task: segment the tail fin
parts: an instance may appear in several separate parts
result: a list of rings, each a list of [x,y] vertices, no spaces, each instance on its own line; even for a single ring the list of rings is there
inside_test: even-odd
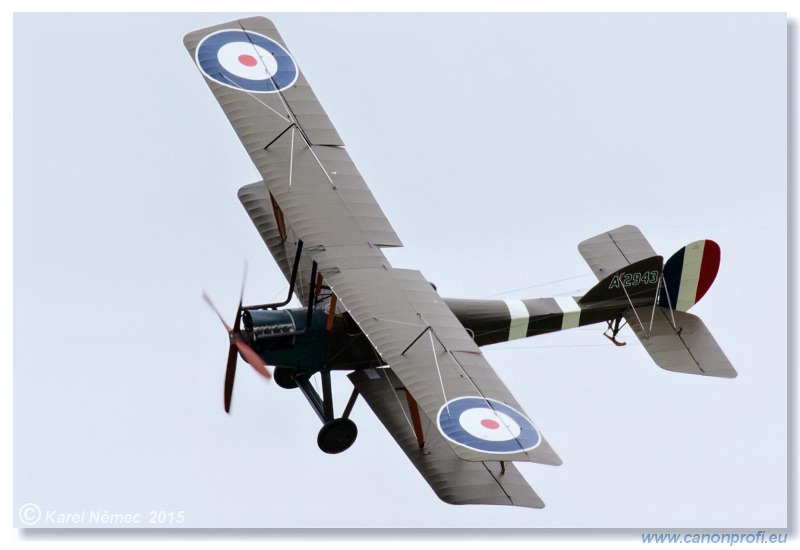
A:
[[[592,304],[602,302],[609,304],[613,302],[638,304],[643,300],[645,304],[653,304],[662,269],[663,261],[662,256],[654,256],[630,264],[606,276],[591,289],[579,300],[580,304]]]
[[[711,240],[700,240],[689,244],[674,254],[666,263],[663,271],[664,279],[659,300],[659,306],[686,312],[704,296],[714,281],[719,269],[721,254],[719,245]]]

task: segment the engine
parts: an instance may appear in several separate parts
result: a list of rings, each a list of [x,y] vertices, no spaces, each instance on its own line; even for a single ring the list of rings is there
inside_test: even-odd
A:
[[[254,350],[269,364],[304,369],[318,367],[326,362],[328,333],[325,326],[327,315],[319,309],[313,309],[309,321],[308,308],[278,310],[268,309],[254,309],[244,310],[242,316],[244,328],[243,333]]]

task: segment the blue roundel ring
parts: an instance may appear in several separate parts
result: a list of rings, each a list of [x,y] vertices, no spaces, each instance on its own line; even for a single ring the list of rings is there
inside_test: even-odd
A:
[[[218,31],[203,38],[196,48],[196,62],[203,73],[208,77],[218,83],[236,89],[240,89],[257,93],[274,93],[289,87],[294,84],[298,77],[299,71],[295,62],[286,49],[274,40],[260,34],[250,31],[232,29]],[[224,67],[220,59],[220,51],[224,46],[240,44],[243,49],[249,49],[255,52],[257,47],[262,49],[271,54],[276,63],[277,68],[271,78],[265,69],[261,78],[248,78],[234,73]]]
[[[530,450],[538,446],[542,439],[538,431],[527,417],[513,408],[499,401],[482,397],[460,397],[445,403],[440,409],[437,420],[439,430],[445,438],[459,445],[479,452],[502,454],[520,452]]]

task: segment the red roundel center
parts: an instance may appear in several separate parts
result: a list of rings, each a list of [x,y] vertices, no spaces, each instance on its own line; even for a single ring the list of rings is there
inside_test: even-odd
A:
[[[255,66],[257,62],[256,58],[250,55],[243,54],[238,57],[238,61],[243,65],[250,67]]]
[[[486,428],[489,429],[495,429],[499,428],[500,424],[496,421],[491,419],[485,419],[481,420],[481,425]]]

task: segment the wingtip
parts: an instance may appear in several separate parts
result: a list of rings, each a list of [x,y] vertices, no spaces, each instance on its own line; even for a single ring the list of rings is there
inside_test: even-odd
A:
[[[252,29],[257,31],[258,28],[265,28],[276,29],[272,20],[262,16],[255,16],[245,18],[232,20],[193,30],[185,34],[183,38],[183,43],[188,50],[192,52],[200,40],[207,35],[218,30],[237,27],[248,30]]]
[[[262,16],[253,16],[251,17],[243,18],[238,20],[238,22],[243,28],[247,28],[246,24],[253,23],[258,23],[262,25],[266,25],[275,28],[274,22],[270,19],[266,17]]]

